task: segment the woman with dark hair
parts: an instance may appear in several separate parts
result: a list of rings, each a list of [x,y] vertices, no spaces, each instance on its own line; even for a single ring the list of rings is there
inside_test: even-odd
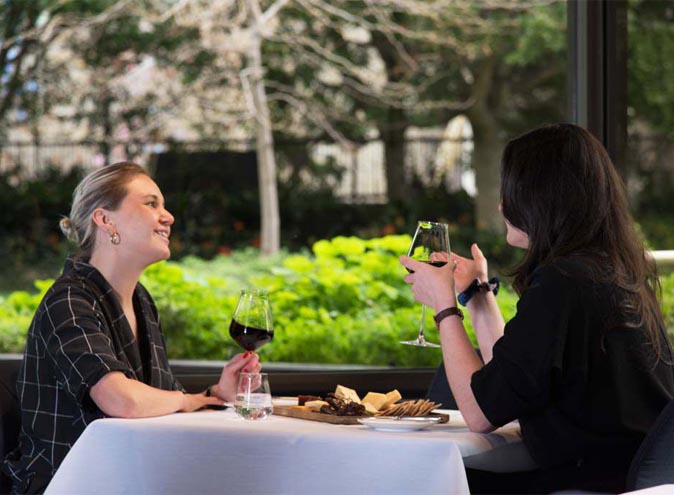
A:
[[[570,123],[541,127],[509,142],[503,153],[501,173],[501,210],[506,222],[508,244],[527,250],[523,260],[514,270],[514,287],[520,296],[515,317],[505,325],[496,302],[493,283],[487,282],[487,262],[476,244],[471,247],[472,260],[451,254],[452,263],[439,268],[403,256],[400,263],[415,272],[405,276],[417,300],[435,309],[448,382],[469,428],[484,433],[518,418],[524,443],[539,469],[519,476],[508,476],[512,491],[542,493],[566,488],[623,492],[628,466],[639,445],[655,419],[674,394],[673,354],[656,297],[659,287],[655,266],[636,234],[622,183],[603,146],[587,131]],[[479,359],[464,331],[461,312],[457,308],[457,290],[470,314],[483,360]],[[507,491],[504,484],[497,491]]]

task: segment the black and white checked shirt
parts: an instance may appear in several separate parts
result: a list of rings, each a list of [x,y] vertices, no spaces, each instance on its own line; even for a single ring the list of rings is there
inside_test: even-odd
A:
[[[97,269],[85,262],[68,259],[62,274],[46,294],[38,308],[29,330],[17,387],[21,405],[22,428],[18,448],[7,456],[2,469],[13,479],[15,493],[38,493],[44,490],[69,450],[88,424],[105,416],[89,396],[89,391],[107,372],[122,371],[127,377],[164,390],[184,390],[171,373],[157,311],[150,295],[142,285],[137,285],[133,298],[138,328],[137,342],[112,288]]]

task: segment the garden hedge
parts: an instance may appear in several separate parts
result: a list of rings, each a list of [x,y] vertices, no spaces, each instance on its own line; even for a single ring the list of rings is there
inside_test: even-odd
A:
[[[363,240],[353,237],[339,237],[314,243],[311,253],[297,254],[284,253],[263,259],[252,248],[208,261],[189,257],[178,262],[162,262],[147,268],[142,281],[152,294],[158,306],[171,358],[224,360],[239,351],[227,332],[240,289],[253,287],[264,288],[269,291],[275,326],[275,341],[259,350],[262,359],[268,362],[297,362],[413,366],[436,366],[441,357],[439,349],[405,347],[398,342],[416,336],[421,308],[413,299],[411,291],[403,281],[404,271],[397,261],[410,244],[410,236],[402,235]],[[37,292],[17,291],[0,300],[0,352],[22,352],[26,331],[36,307],[52,281],[36,281]],[[663,307],[670,336],[674,333],[674,274],[662,278]],[[507,322],[514,314],[517,296],[505,286],[496,298]],[[438,339],[429,311],[427,314],[427,335],[431,341]],[[465,324],[470,335],[475,340],[468,317]]]

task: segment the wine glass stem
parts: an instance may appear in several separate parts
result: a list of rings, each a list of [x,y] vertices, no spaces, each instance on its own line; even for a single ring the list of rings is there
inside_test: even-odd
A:
[[[424,333],[424,326],[426,307],[425,305],[422,305],[422,311],[419,328],[418,341],[423,341],[425,340]]]

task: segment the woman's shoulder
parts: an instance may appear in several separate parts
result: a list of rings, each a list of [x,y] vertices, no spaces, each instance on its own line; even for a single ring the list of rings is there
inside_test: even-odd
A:
[[[527,291],[536,289],[556,298],[562,299],[593,298],[599,293],[605,292],[608,288],[601,280],[596,267],[585,259],[573,257],[567,257],[550,260],[540,264],[532,271],[527,287]]]
[[[54,283],[46,293],[41,302],[39,309],[46,310],[51,310],[59,306],[70,307],[77,305],[85,304],[88,306],[95,307],[100,297],[85,281],[69,276],[63,275],[56,279]]]
[[[93,303],[100,300],[110,293],[111,288],[107,282],[97,270],[90,265],[67,260],[62,274],[56,279],[43,298],[43,303],[48,304],[59,301],[76,299],[87,301]]]
[[[540,287],[545,293],[553,295],[561,300],[574,301],[582,306],[595,311],[609,311],[614,305],[619,296],[619,289],[611,280],[608,263],[603,263],[601,258],[590,258],[582,256],[571,256],[552,260],[536,268],[531,276],[529,287]]]
[[[29,338],[34,335],[48,333],[67,322],[72,322],[75,317],[90,317],[98,318],[104,306],[101,302],[101,294],[96,291],[87,280],[71,273],[63,273],[54,282],[44,295],[36,310],[29,332]]]
[[[555,280],[575,284],[585,282],[590,283],[598,278],[598,272],[602,269],[599,261],[583,256],[568,256],[551,259],[538,265],[532,274],[532,279],[541,278]]]

